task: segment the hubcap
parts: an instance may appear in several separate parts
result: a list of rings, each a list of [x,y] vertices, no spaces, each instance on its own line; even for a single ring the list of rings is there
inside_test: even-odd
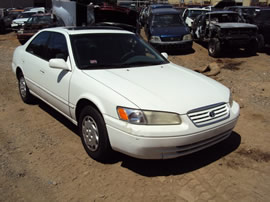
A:
[[[211,43],[210,42],[209,48],[209,52],[212,54],[214,51],[214,45]]]
[[[95,151],[98,149],[99,143],[99,134],[96,122],[94,120],[91,116],[85,116],[82,122],[82,133],[84,140],[84,141],[89,149],[89,150],[94,151]]]
[[[26,84],[24,77],[21,77],[19,83],[19,87],[20,93],[23,98],[27,97],[26,96],[27,89]]]

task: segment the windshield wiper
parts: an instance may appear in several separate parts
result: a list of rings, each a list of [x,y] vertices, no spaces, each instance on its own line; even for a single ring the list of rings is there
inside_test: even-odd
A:
[[[80,69],[107,69],[121,67],[121,64],[94,64],[92,65],[82,65],[81,64]]]
[[[104,64],[100,64],[88,65],[84,65],[80,66],[80,69],[105,69],[120,68],[133,67],[131,66],[137,67],[142,66],[159,65],[164,63],[160,62],[146,61],[137,61],[135,62],[120,63]]]
[[[148,65],[146,66],[154,65],[158,65],[163,64],[163,63],[159,61],[160,62],[146,61],[137,61],[133,62],[130,62],[124,63],[120,66],[124,67],[139,66],[143,66]]]

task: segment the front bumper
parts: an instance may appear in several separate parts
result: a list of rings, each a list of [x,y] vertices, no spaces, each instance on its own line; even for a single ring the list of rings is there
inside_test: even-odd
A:
[[[253,41],[257,41],[257,38],[255,37],[244,38],[238,37],[239,38],[235,37],[225,37],[223,38],[222,39],[222,44],[227,46],[234,47],[244,48],[251,45],[249,44]]]
[[[18,30],[23,27],[24,23],[20,24],[14,23],[11,24],[11,29],[15,31],[16,30]]]
[[[197,128],[186,115],[181,116],[182,121],[182,125],[158,126],[149,126],[135,125],[131,124],[105,116],[105,120],[107,127],[110,142],[113,149],[115,150],[137,158],[146,159],[165,159],[174,158],[192,153],[203,149],[213,145],[229,137],[233,129],[237,122],[239,114],[239,106],[235,101],[230,111],[230,117],[227,119],[211,125]]]
[[[154,42],[150,41],[150,44],[154,47],[158,49],[169,50],[188,50],[192,49],[193,40],[188,40],[184,41],[180,41],[164,42]]]

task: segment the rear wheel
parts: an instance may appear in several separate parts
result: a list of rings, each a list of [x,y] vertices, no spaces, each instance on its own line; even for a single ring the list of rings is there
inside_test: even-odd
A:
[[[89,156],[98,161],[102,162],[106,162],[111,154],[112,154],[112,151],[109,140],[105,123],[103,118],[101,114],[94,108],[90,106],[85,106],[82,110],[80,114],[79,121],[79,132],[81,139],[83,145],[85,149]]]
[[[221,47],[219,39],[215,38],[214,38],[210,40],[208,44],[208,52],[210,56],[215,57],[219,57],[221,52]]]
[[[28,88],[24,77],[22,73],[20,73],[18,77],[18,82],[19,92],[22,99],[25,103],[29,104],[33,102],[34,98],[29,91],[29,88]]]

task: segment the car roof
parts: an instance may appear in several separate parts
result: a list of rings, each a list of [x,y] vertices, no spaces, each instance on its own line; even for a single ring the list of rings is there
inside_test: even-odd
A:
[[[85,34],[92,34],[96,33],[96,34],[100,33],[123,34],[135,34],[131,32],[118,27],[107,26],[103,26],[93,25],[95,26],[83,27],[56,27],[43,29],[43,31],[46,31],[66,33],[70,35]]]
[[[153,9],[164,8],[172,8],[173,6],[169,4],[152,4],[149,6]]]
[[[207,14],[211,14],[209,15],[218,14],[239,14],[236,12],[232,11],[228,11],[224,10],[226,11],[215,11],[205,13]]]
[[[211,10],[207,8],[185,8],[188,10],[195,10],[206,11],[210,10],[209,11]]]
[[[49,16],[53,14],[50,13],[39,13],[32,15],[33,16]]]
[[[258,8],[257,9],[261,7],[255,6],[229,6],[224,8],[241,8],[250,9],[248,8],[252,9],[256,8],[254,9]]]
[[[180,11],[176,9],[172,8],[157,8],[159,9],[154,9],[152,12],[152,14],[156,15],[163,14],[180,14]]]
[[[35,11],[26,11],[22,12],[23,14],[28,13],[38,13]]]

